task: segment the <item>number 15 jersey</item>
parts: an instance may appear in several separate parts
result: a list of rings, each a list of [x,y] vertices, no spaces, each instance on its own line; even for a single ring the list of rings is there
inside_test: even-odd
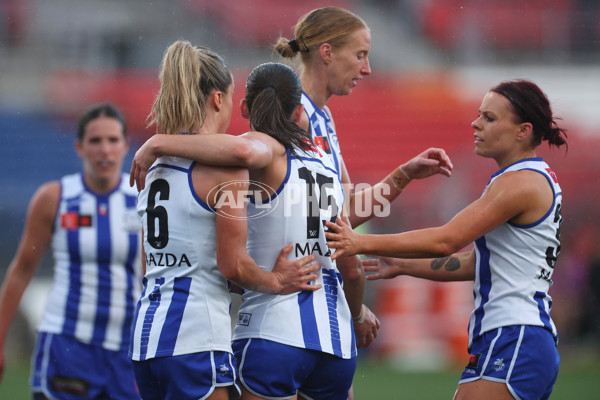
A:
[[[243,302],[239,311],[237,324],[234,330],[234,340],[248,338],[261,338],[292,346],[325,352],[347,359],[355,357],[356,353],[352,319],[342,286],[342,279],[326,243],[324,221],[334,221],[343,207],[344,196],[335,166],[326,154],[315,147],[310,150],[296,150],[297,155],[287,153],[287,176],[271,198],[263,202],[250,202],[247,208],[248,220],[248,253],[263,270],[271,270],[282,248],[291,243],[294,247],[287,259],[295,260],[311,254],[316,255],[316,263],[320,264],[319,277],[314,283],[323,285],[322,289],[314,292],[305,291],[288,295],[275,295],[247,291],[242,295]]]

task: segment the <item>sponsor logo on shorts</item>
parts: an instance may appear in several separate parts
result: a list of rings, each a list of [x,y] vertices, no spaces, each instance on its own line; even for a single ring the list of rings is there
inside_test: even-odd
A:
[[[492,366],[493,369],[498,372],[503,370],[505,365],[504,362],[505,361],[501,358],[499,358],[495,360]]]
[[[219,375],[224,376],[228,375],[230,371],[230,368],[225,364],[221,364],[219,367],[217,373],[218,371]]]
[[[469,362],[466,368],[470,369],[475,370],[478,368],[479,361],[481,356],[481,353],[478,353],[474,355],[470,355]]]
[[[63,393],[68,394],[87,397],[90,385],[88,381],[81,379],[67,377],[55,375],[51,379],[51,386],[53,390],[59,393]]]

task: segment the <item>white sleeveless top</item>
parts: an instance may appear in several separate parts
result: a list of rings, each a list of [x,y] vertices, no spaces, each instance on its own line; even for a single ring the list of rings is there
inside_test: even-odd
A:
[[[536,171],[545,176],[553,191],[554,200],[548,212],[536,222],[528,225],[518,225],[508,221],[475,241],[475,282],[474,286],[475,308],[470,317],[469,330],[469,343],[487,331],[509,325],[530,325],[546,327],[557,338],[556,328],[550,316],[552,300],[548,293],[557,256],[560,250],[560,233],[562,193],[556,176],[541,158],[532,158],[519,161],[497,172],[492,176],[488,185],[504,173],[511,171],[526,170]]]
[[[120,183],[111,193],[98,194],[86,187],[81,173],[64,176],[60,181],[61,191],[51,244],[54,258],[54,281],[38,331],[67,335],[89,344],[101,346],[106,349],[128,351],[135,303],[139,296],[141,268],[140,259],[140,225],[136,213],[137,191],[129,186],[129,175],[122,174]]]
[[[146,272],[143,291],[137,307],[131,351],[132,360],[140,361],[157,357],[172,356],[212,350],[231,352],[231,321],[229,313],[230,299],[227,281],[217,267],[216,252],[215,212],[197,196],[192,186],[191,175],[195,162],[175,157],[160,157],[148,172],[145,189],[139,193],[138,213],[142,220],[144,231],[144,246],[146,261]]]
[[[316,262],[322,266],[316,283],[324,286],[316,292],[303,292],[287,295],[273,295],[246,291],[242,297],[243,301],[239,311],[237,324],[234,330],[234,339],[253,338],[267,339],[292,346],[326,352],[346,359],[356,356],[352,319],[342,286],[342,278],[330,256],[331,252],[326,243],[324,221],[334,221],[341,211],[344,198],[335,167],[327,155],[318,149],[297,152],[298,156],[288,153],[287,174],[285,180],[270,199],[262,203],[251,202],[248,206],[249,229],[248,240],[248,252],[262,269],[271,271],[282,248],[291,243],[295,246],[287,259],[294,260],[310,254],[317,255]]]

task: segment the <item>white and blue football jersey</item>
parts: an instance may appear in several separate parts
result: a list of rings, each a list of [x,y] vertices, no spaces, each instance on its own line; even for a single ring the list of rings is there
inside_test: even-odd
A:
[[[554,200],[548,212],[536,222],[528,225],[518,225],[510,222],[506,222],[492,231],[477,239],[475,243],[475,279],[474,286],[475,308],[471,315],[469,325],[469,343],[484,333],[499,327],[513,325],[529,325],[546,327],[557,338],[556,328],[550,316],[552,300],[548,293],[557,257],[560,250],[560,233],[562,193],[555,174],[541,158],[531,158],[519,161],[497,172],[492,176],[488,185],[505,172],[523,170],[534,170],[545,176],[553,191]]]
[[[217,253],[215,223],[215,212],[196,195],[192,184],[191,175],[195,162],[175,157],[160,157],[148,172],[145,189],[140,192],[138,204],[138,213],[141,218],[144,231],[144,247],[146,264],[143,291],[136,310],[131,352],[132,360],[141,361],[157,357],[174,356],[206,351],[222,351],[231,352],[231,321],[229,310],[231,301],[227,281],[218,268],[216,257]]]
[[[287,175],[275,194],[265,201],[255,201],[248,203],[248,253],[262,269],[271,271],[282,248],[292,243],[294,247],[287,259],[296,260],[311,254],[316,255],[316,262],[322,266],[318,278],[314,283],[323,285],[323,289],[313,292],[305,291],[287,295],[266,294],[247,291],[242,296],[243,302],[239,310],[237,324],[234,330],[234,340],[248,338],[261,338],[292,346],[326,352],[346,359],[356,357],[356,352],[352,319],[342,286],[342,279],[326,243],[324,222],[335,220],[342,208],[344,199],[336,169],[328,155],[316,148],[311,150],[297,151],[295,155],[288,152]]]
[[[303,90],[301,101],[308,116],[310,128],[309,132],[314,141],[331,159],[334,165],[340,181],[342,173],[341,168],[342,158],[341,151],[336,132],[331,117],[326,110],[319,109]]]
[[[109,350],[128,350],[135,304],[139,294],[141,276],[140,253],[140,224],[136,213],[137,191],[129,186],[129,176],[123,173],[119,186],[108,194],[98,194],[86,187],[81,173],[64,176],[60,181],[61,192],[52,241],[53,256],[55,261],[53,286],[49,295],[45,311],[38,329],[43,332],[67,335],[89,344],[98,345]]]

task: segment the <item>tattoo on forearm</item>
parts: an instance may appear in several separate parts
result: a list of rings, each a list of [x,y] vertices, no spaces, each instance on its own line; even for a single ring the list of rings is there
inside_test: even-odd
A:
[[[434,270],[438,270],[442,267],[445,262],[449,257],[445,257],[441,258],[433,259],[431,263],[431,269]]]
[[[460,262],[457,257],[447,256],[448,257],[439,258],[432,260],[431,265],[431,270],[438,270],[443,267],[446,270],[450,272],[458,270],[460,267]]]
[[[455,257],[451,257],[445,265],[445,269],[450,272],[458,270],[460,267],[460,261]]]

